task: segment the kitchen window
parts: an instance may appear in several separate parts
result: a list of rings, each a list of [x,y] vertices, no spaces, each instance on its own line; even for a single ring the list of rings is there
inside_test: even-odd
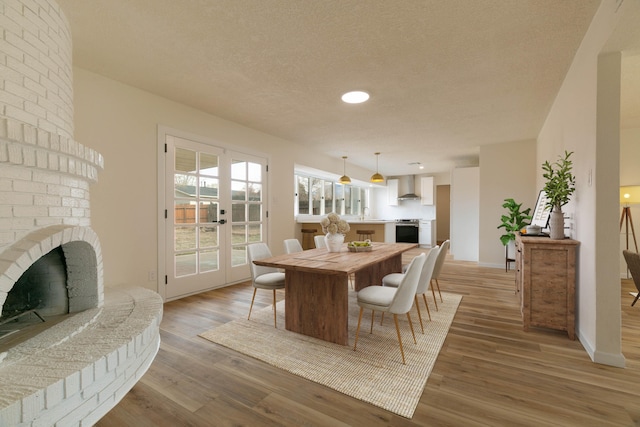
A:
[[[295,215],[325,215],[332,212],[335,212],[341,215],[361,215],[364,208],[368,202],[368,189],[352,185],[343,185],[333,181],[317,177],[301,175],[296,175]]]

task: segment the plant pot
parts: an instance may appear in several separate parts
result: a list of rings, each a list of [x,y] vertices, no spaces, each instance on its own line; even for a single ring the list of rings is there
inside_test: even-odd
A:
[[[345,236],[339,233],[327,233],[325,236],[325,242],[328,252],[339,252],[341,251]]]
[[[564,218],[562,210],[554,207],[551,213],[549,222],[550,234],[550,238],[554,240],[561,240],[565,238],[564,229]]]

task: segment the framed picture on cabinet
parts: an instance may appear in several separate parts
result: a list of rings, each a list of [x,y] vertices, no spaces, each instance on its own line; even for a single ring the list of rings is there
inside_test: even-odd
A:
[[[545,191],[541,190],[539,193],[535,208],[532,215],[531,225],[538,225],[543,229],[548,228],[548,223],[550,215],[551,208],[547,206],[547,196]]]

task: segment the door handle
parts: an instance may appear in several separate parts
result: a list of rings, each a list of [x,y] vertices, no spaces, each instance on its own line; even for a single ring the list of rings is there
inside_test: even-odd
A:
[[[222,225],[226,223],[227,221],[225,219],[221,219],[221,220],[217,222]]]

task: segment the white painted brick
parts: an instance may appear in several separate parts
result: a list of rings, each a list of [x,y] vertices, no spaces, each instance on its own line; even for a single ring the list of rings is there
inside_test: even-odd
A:
[[[0,426],[16,426],[20,425],[21,421],[21,416],[22,410],[20,401],[16,401],[4,408],[0,412]]]
[[[33,194],[15,192],[15,191],[8,192],[4,192],[0,192],[0,204],[8,206],[19,205],[33,205]],[[0,226],[0,229],[5,229],[5,228]]]
[[[0,177],[27,181],[31,180],[32,176],[32,170],[12,165],[3,165],[0,169]]]
[[[39,182],[24,181],[20,180],[16,180],[14,183],[14,191],[24,193],[28,193],[47,194],[47,185],[43,183]]]
[[[14,164],[19,164],[20,166],[23,162],[23,154],[22,147],[16,144],[12,144],[8,146],[8,157],[10,162]]]
[[[41,227],[45,227],[53,225],[59,225],[63,223],[63,219],[61,218],[51,218],[48,217],[44,218],[36,218],[35,221],[36,226]]]
[[[80,391],[80,372],[75,372],[65,378],[64,396],[67,399]]]
[[[29,396],[22,399],[22,412],[21,416],[23,421],[28,422],[37,418],[39,414],[44,408],[44,390],[40,390]]]
[[[45,407],[49,409],[54,407],[62,401],[64,397],[64,380],[60,378],[60,380],[50,385],[46,388],[45,395]]]
[[[15,206],[13,209],[14,216],[19,217],[46,217],[48,214],[48,206]]]
[[[14,107],[9,105],[5,106],[5,111],[6,115],[20,121],[34,126],[38,126],[39,122],[37,116],[20,109]]]
[[[34,205],[39,206],[62,206],[62,198],[54,195],[33,195],[33,201]]]
[[[33,178],[32,180],[36,182],[40,182],[48,184],[60,184],[61,179],[59,174],[36,170],[33,173]]]
[[[8,56],[14,58],[18,61],[22,62],[24,57],[24,52],[17,47],[0,37],[0,50]]]
[[[63,207],[50,207],[49,210],[49,215],[53,217],[67,217],[71,216],[71,208]]]
[[[4,141],[0,141],[0,161],[1,163],[8,162],[9,160],[8,148],[8,144]]]
[[[48,167],[48,153],[45,153],[47,152],[41,150],[37,150],[36,153],[36,166],[39,168],[43,169],[47,169]]]
[[[69,187],[62,185],[58,185],[51,184],[47,185],[47,194],[51,195],[62,196],[60,197],[70,196],[71,194],[71,190]]]
[[[35,167],[36,165],[36,161],[35,150],[30,147],[24,146],[23,147],[23,156],[22,154],[23,161],[22,161],[25,166],[30,167]]]

